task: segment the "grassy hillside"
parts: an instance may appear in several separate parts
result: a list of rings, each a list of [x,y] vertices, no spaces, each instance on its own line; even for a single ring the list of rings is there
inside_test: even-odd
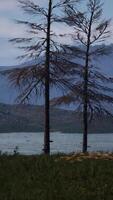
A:
[[[44,123],[44,108],[43,106],[23,105],[12,105],[0,104],[0,132],[38,132],[43,131]],[[77,133],[82,132],[82,115],[73,111],[63,110],[64,109],[51,108],[51,130],[53,131],[57,131]],[[92,133],[109,133],[113,132],[113,120],[111,117],[101,116],[95,116],[95,120],[91,123],[89,127],[89,131]]]

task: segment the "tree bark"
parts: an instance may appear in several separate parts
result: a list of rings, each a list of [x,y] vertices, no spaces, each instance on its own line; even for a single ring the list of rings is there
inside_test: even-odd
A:
[[[49,100],[50,96],[50,35],[51,25],[51,21],[52,5],[52,0],[49,0],[48,14],[47,21],[47,39],[46,54],[45,71],[45,123],[44,140],[44,153],[46,154],[50,154],[50,104]]]
[[[84,89],[83,93],[84,92],[83,96],[84,100],[83,107],[83,127],[84,125],[83,130],[83,151],[84,153],[87,152],[87,142],[88,128],[88,106],[87,108],[88,102],[88,48],[87,50],[86,59],[86,63],[84,73]]]
[[[86,57],[85,61],[84,74],[84,80],[83,95],[83,153],[86,153],[87,151],[87,145],[88,141],[87,143],[88,135],[88,74],[89,62],[89,58],[90,44],[91,46],[90,42],[91,34],[92,23],[94,11],[92,11],[90,19],[88,32],[87,43]]]

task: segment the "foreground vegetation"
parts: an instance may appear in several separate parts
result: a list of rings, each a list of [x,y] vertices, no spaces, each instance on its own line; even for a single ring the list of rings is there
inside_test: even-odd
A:
[[[42,156],[21,156],[17,155],[11,156],[4,155],[0,156],[0,200],[62,200],[112,200],[113,198],[113,159],[112,161],[113,154],[108,155],[106,154],[101,156],[101,154],[95,155],[90,155],[86,154],[86,156],[77,154],[79,155],[72,155],[66,156],[58,155],[54,155],[50,157],[41,155]]]

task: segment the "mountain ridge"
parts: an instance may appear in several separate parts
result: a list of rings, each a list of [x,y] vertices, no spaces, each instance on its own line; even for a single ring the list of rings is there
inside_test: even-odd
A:
[[[24,62],[17,65],[11,66],[1,66],[0,69],[0,94],[3,94],[0,97],[0,102],[5,103],[14,104],[15,100],[18,95],[18,90],[12,87],[8,79],[2,74],[3,72],[4,71],[16,68],[21,68],[27,66],[29,66],[33,64],[37,64],[35,63],[39,61],[33,60],[29,60],[28,62]],[[104,45],[110,48],[112,53],[106,56],[107,55],[103,55],[100,59],[100,57],[97,57],[97,59],[95,59],[93,64],[100,70],[107,75],[112,78],[113,76],[113,44],[109,44],[111,45]],[[75,61],[76,62],[80,63],[79,62],[76,58]],[[37,104],[37,102],[29,102],[32,103]],[[96,45],[95,47],[92,48],[96,48]]]
[[[16,105],[4,104],[0,104],[0,133],[21,132],[43,132],[44,130],[44,106],[34,105],[24,105],[20,104]],[[51,125],[51,131],[58,131],[66,133],[82,133],[82,113],[78,113],[74,111],[56,108],[51,107],[50,117]],[[89,126],[89,132],[92,133],[113,133],[113,119],[112,117],[102,116],[95,116],[95,118]]]

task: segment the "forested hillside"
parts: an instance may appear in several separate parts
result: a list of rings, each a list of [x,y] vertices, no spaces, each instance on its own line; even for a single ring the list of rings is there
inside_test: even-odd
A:
[[[44,120],[44,108],[43,106],[23,105],[14,105],[0,104],[0,132],[36,132],[45,131],[43,130]],[[51,108],[51,131],[59,131],[67,133],[81,133],[82,131],[81,114],[73,111],[66,110],[54,108]],[[110,117],[102,117],[96,116],[95,118],[90,125],[90,130],[89,128],[90,133],[109,133],[113,132],[113,119]]]

